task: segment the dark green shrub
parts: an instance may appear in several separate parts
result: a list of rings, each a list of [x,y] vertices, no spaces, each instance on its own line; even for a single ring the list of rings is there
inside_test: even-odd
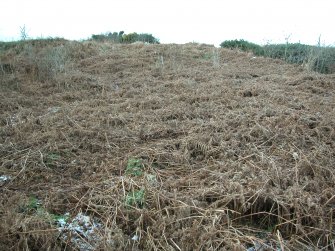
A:
[[[126,174],[132,175],[135,176],[141,176],[143,173],[144,165],[143,167],[142,161],[141,159],[131,158],[128,161],[126,169]]]
[[[122,35],[123,37],[124,32],[122,31],[118,32],[120,33],[115,32],[111,33],[111,32],[107,34],[107,37],[108,39],[113,41],[114,42],[121,43],[123,40]]]
[[[300,64],[304,64],[308,66],[308,69],[321,73],[335,73],[335,47],[329,47],[313,46],[297,43],[275,44],[269,44],[262,46],[243,40],[228,40],[221,43],[220,45],[222,48],[239,49],[243,51],[252,51],[255,55],[268,57],[276,59],[281,59],[287,62],[291,63]]]
[[[239,49],[243,51],[250,51],[259,56],[264,54],[263,48],[259,45],[240,39],[242,40],[227,40],[221,43],[220,46],[223,48],[235,49]]]
[[[306,45],[298,43],[293,43],[295,44],[270,44],[266,45],[263,47],[264,51],[264,56],[272,58],[281,59],[282,59],[290,63],[296,63],[301,64],[307,60],[311,46]]]
[[[136,33],[130,33],[128,34],[124,34],[123,37],[122,41],[125,43],[132,43],[138,41],[138,34]]]
[[[159,44],[159,40],[156,38],[151,34],[148,34],[144,33],[142,34],[138,34],[137,41],[140,41],[153,44]]]
[[[125,203],[127,207],[134,207],[143,208],[143,207],[145,203],[145,190],[143,189],[139,189],[141,190],[135,190],[128,193],[125,199]]]
[[[124,34],[123,37],[123,42],[128,43],[132,43],[137,41],[149,43],[154,44],[158,44],[159,42],[159,40],[155,38],[152,34],[145,34],[147,33],[139,34],[135,33],[132,33],[128,34]]]
[[[264,46],[264,55],[268,57],[282,59],[289,63],[302,64],[304,63],[308,65],[309,69],[317,72],[324,73],[335,73],[335,48],[329,47],[312,46],[298,43],[293,44],[276,44],[272,45],[270,44]]]
[[[92,37],[93,40],[102,41],[107,39],[107,36],[102,34],[93,34]]]
[[[333,47],[325,47],[327,48],[322,47],[319,47],[315,48],[310,52],[309,61],[308,63],[311,70],[322,73],[326,74],[330,74],[335,73],[335,48]]]
[[[145,42],[153,44],[158,44],[159,42],[160,41],[151,34],[141,33],[139,34],[135,32],[133,33],[126,34],[122,31],[118,32],[120,33],[115,32],[111,32],[104,34],[92,35],[92,40],[101,41],[112,41],[118,43],[133,43],[137,41]]]

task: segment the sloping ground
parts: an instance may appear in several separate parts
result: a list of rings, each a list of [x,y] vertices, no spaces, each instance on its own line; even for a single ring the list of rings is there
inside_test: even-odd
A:
[[[47,49],[27,46],[20,50],[11,49],[3,53],[2,60],[9,68],[1,73],[0,126],[0,192],[0,249],[37,250],[179,250],[312,250],[317,248],[334,249],[335,217],[335,76],[310,73],[299,67],[235,51],[194,44],[182,45],[128,45],[62,42]],[[78,230],[70,230],[70,223],[80,213],[90,217],[97,227],[84,234]],[[67,230],[61,229],[66,224],[59,219],[63,217],[68,222]]]

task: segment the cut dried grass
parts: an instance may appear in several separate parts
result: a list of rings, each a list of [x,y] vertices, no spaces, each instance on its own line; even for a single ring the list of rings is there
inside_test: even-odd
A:
[[[40,200],[44,212],[62,215],[68,212],[74,217],[79,211],[95,217],[105,226],[99,230],[101,250],[221,250],[244,250],[249,247],[261,247],[273,250],[331,249],[334,245],[334,210],[335,204],[334,175],[334,88],[332,76],[309,77],[308,73],[279,61],[252,57],[245,53],[219,49],[213,55],[213,47],[202,45],[122,45],[86,43],[75,44],[68,74],[55,75],[56,85],[34,80],[24,84],[20,90],[10,89],[7,84],[1,86],[5,94],[1,100],[0,161],[0,175],[10,175],[12,179],[1,186],[1,245],[7,249],[63,249],[75,245],[61,239],[56,225],[32,210],[23,210],[30,196],[34,196]],[[137,176],[125,172],[129,159],[141,160],[144,172]],[[127,203],[127,195],[145,191],[142,203]],[[16,72],[11,73],[23,83],[30,73]],[[156,64],[162,55],[164,64]],[[65,43],[64,49],[74,45]]]

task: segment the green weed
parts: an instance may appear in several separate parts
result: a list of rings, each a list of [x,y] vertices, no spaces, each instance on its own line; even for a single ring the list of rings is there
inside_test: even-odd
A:
[[[67,213],[63,215],[61,215],[50,213],[42,206],[42,202],[34,196],[30,196],[27,203],[21,208],[21,212],[26,213],[31,213],[40,217],[40,218],[45,220],[54,224],[66,224],[69,219],[70,215]]]
[[[145,201],[145,190],[143,189],[139,189],[141,190],[135,190],[127,194],[125,202],[126,206],[136,206],[140,208],[143,208]]]
[[[126,169],[126,174],[136,176],[140,176],[144,173],[143,172],[144,167],[141,159],[130,158],[128,161]]]
[[[48,153],[45,157],[45,164],[49,167],[53,166],[57,163],[56,162],[60,160],[61,156],[59,153],[55,152],[52,152]]]
[[[63,215],[60,215],[49,213],[49,218],[50,216],[51,220],[53,223],[62,225],[68,222],[68,221],[70,217],[70,215],[68,213]]]
[[[24,203],[26,204],[21,205],[19,208],[19,212],[24,213],[39,213],[42,209],[42,205],[40,200],[34,196],[31,196],[27,199],[29,200]]]
[[[39,210],[37,209],[41,208],[41,204],[40,200],[33,196],[32,196],[28,198],[30,199],[29,200],[27,206],[26,204],[26,209],[29,210]]]
[[[239,49],[243,51],[250,51],[254,53],[255,55],[259,56],[264,54],[264,50],[263,50],[262,46],[246,41],[242,39],[240,40],[228,40],[221,43],[220,46],[223,48],[235,49]]]

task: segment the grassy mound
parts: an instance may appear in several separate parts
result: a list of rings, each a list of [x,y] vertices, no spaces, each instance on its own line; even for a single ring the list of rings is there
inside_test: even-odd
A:
[[[257,248],[280,250],[305,250],[330,249],[334,248],[335,184],[335,153],[334,76],[311,73],[299,66],[288,64],[280,60],[253,56],[239,51],[194,44],[181,45],[129,44],[89,41],[79,43],[66,41],[37,44],[28,41],[1,51],[0,62],[11,66],[0,72],[0,250],[155,250],[253,250]]]

